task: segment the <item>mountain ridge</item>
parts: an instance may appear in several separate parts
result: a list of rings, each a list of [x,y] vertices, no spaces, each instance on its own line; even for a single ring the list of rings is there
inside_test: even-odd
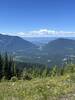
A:
[[[0,34],[0,50],[3,51],[1,50],[6,51],[10,51],[23,50],[29,48],[36,48],[36,46],[30,42],[21,38],[17,36],[13,36],[5,35]]]

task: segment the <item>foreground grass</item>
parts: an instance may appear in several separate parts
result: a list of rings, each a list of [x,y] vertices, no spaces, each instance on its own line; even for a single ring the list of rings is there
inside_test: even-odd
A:
[[[12,82],[0,82],[0,100],[75,100],[75,96],[74,92],[75,88],[75,84],[72,80],[70,74],[69,76],[68,74],[63,76],[57,77],[59,76],[54,77],[50,78],[52,77],[42,78],[37,78],[30,81],[24,81],[20,80],[22,81]],[[70,99],[65,99],[65,98],[69,98]]]

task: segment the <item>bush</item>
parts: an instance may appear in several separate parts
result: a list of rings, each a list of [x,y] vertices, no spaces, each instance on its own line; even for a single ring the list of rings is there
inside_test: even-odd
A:
[[[15,76],[13,76],[12,78],[11,76],[11,81],[14,82],[18,80],[19,79]]]
[[[1,82],[5,82],[6,80],[5,76],[3,76],[1,80]]]
[[[25,80],[31,80],[32,79],[31,75],[27,74],[26,74],[22,76],[22,79]]]

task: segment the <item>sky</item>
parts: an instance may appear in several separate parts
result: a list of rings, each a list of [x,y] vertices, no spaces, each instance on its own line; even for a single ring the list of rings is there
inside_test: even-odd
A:
[[[52,36],[56,35],[61,36],[75,36],[75,0],[0,0],[0,33],[5,34],[13,35],[24,36]]]

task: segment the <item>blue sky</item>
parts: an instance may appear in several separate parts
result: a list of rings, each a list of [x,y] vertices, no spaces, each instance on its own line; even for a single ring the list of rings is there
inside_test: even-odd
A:
[[[58,31],[56,32],[62,33],[59,31],[68,32],[75,32],[75,0],[0,0],[0,32],[3,33],[10,33],[15,34],[13,33],[17,34],[18,32],[19,36],[21,34],[23,35],[27,33],[28,35],[28,32],[32,34],[32,32],[36,34],[37,33],[41,30],[42,30],[46,31],[43,33],[47,33],[51,31],[51,30],[55,32]]]

